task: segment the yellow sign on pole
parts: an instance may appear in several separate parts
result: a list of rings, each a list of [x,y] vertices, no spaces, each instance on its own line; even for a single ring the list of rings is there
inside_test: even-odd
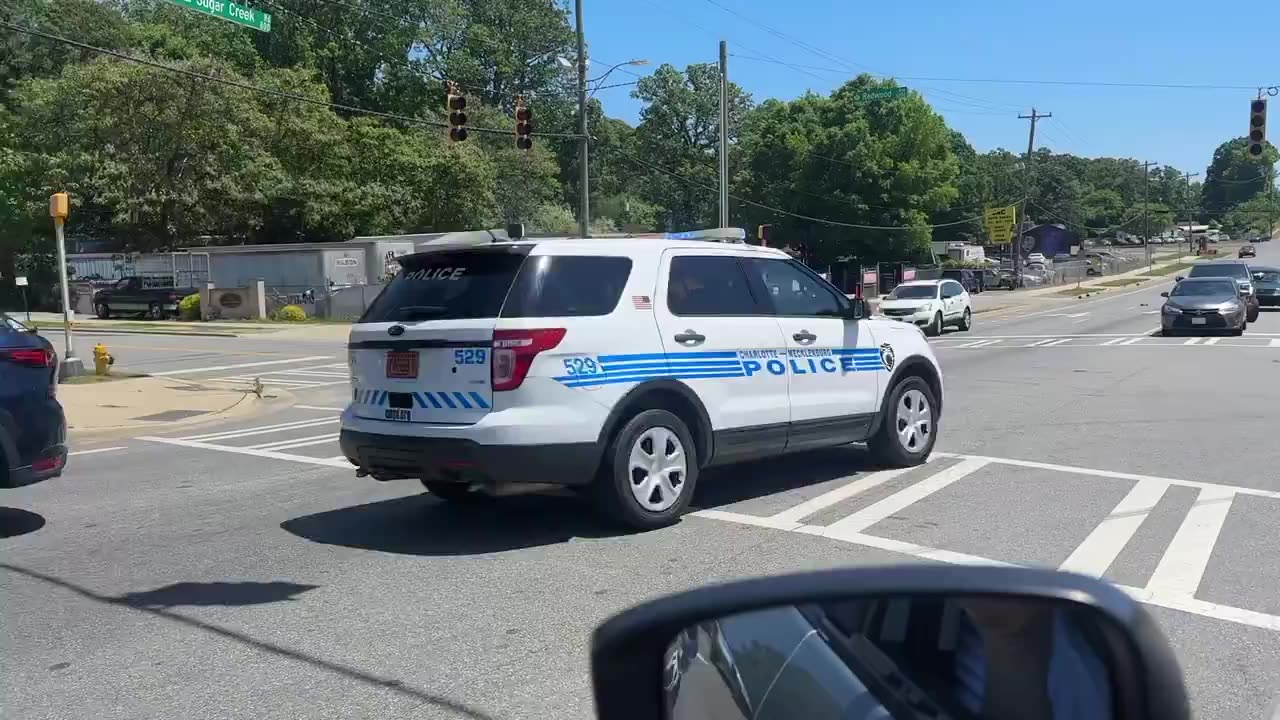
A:
[[[1008,244],[1012,241],[1016,227],[1017,216],[1015,204],[1006,207],[988,208],[984,213],[985,226],[990,239],[993,244]]]

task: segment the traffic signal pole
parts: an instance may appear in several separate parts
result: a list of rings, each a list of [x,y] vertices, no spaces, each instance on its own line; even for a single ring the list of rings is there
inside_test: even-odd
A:
[[[589,159],[589,151],[587,131],[587,63],[585,53],[585,40],[583,18],[583,0],[575,0],[575,10],[577,53],[578,115],[579,150],[579,229],[581,237],[588,237],[590,224],[589,179],[588,163]]]

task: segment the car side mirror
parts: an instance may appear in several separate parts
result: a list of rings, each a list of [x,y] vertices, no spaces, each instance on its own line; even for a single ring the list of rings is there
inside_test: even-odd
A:
[[[753,716],[744,710],[765,698],[804,707],[803,717],[853,717],[849,708],[859,708],[856,717],[904,718],[952,716],[963,707],[967,716],[995,718],[1047,717],[1062,695],[1083,717],[1120,720],[1190,719],[1191,715],[1181,671],[1158,625],[1138,601],[1102,580],[1044,568],[916,565],[851,568],[754,579],[695,589],[646,603],[611,617],[591,635],[591,668],[596,717],[612,719],[677,720],[715,716],[708,708],[726,708],[725,717]]]
[[[1183,280],[1185,278],[1182,276],[1176,276],[1175,278],[1175,282],[1179,282]]]
[[[1162,292],[1161,291],[1160,296],[1164,298],[1168,298],[1169,296],[1169,292],[1165,291],[1167,292]]]
[[[865,318],[867,315],[867,308],[866,301],[862,298],[852,298],[850,304],[847,309],[847,319],[858,320]]]

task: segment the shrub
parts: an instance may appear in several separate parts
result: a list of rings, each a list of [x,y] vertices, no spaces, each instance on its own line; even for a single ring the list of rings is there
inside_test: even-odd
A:
[[[193,293],[182,298],[178,306],[179,319],[191,321],[200,319],[200,295],[197,293]]]
[[[306,320],[307,316],[305,310],[299,306],[295,305],[287,305],[280,308],[276,313],[276,319],[281,321],[292,322],[301,322]]]

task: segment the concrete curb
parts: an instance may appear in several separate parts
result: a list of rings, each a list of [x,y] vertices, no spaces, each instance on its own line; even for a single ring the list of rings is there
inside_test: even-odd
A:
[[[73,333],[88,335],[155,335],[178,336],[237,338],[244,336],[227,332],[199,331],[182,331],[159,328],[154,330],[146,329],[98,328],[92,326],[86,327],[73,327]]]

